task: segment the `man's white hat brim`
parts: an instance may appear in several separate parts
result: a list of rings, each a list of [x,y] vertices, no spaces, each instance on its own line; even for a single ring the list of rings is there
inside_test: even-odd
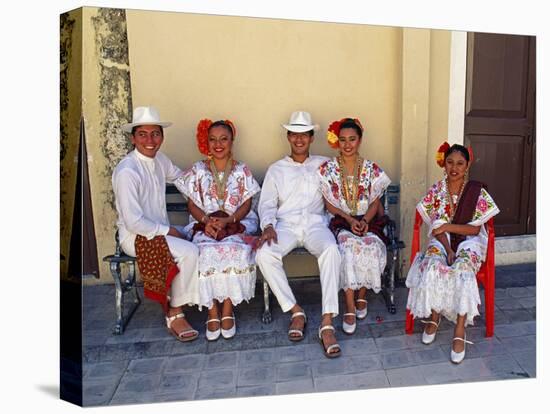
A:
[[[305,132],[313,130],[317,130],[319,129],[319,125],[315,124],[316,125],[297,125],[285,124],[281,124],[283,128],[287,129],[289,131],[299,133]]]
[[[122,125],[121,129],[125,132],[131,133],[133,128],[137,126],[150,125],[156,125],[160,126],[164,128],[168,127],[172,125],[172,122],[165,122],[146,121],[142,122],[129,123]]]

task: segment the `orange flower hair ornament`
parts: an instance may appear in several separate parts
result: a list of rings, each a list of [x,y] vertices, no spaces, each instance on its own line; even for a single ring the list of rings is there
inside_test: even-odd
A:
[[[436,161],[438,165],[442,168],[444,167],[445,163],[445,154],[446,152],[450,147],[449,143],[446,141],[442,144],[441,144],[436,153]]]
[[[328,127],[327,136],[327,141],[330,147],[337,149],[339,146],[339,139],[338,139],[342,123],[349,120],[354,122],[363,132],[364,130],[363,126],[357,118],[344,118],[340,120],[332,122]]]
[[[204,155],[209,155],[208,144],[208,131],[213,122],[209,119],[203,119],[198,122],[196,135],[198,148],[200,153]]]
[[[200,153],[207,156],[209,155],[208,144],[208,134],[209,130],[213,123],[210,119],[203,119],[198,122],[196,135],[198,148]],[[236,129],[232,121],[228,120],[223,120],[221,121],[215,121],[217,122],[221,122],[229,126],[232,132],[233,138],[236,136]]]

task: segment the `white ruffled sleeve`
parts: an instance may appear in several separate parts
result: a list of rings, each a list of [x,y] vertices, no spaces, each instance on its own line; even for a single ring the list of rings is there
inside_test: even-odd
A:
[[[370,180],[370,191],[368,197],[369,205],[373,203],[377,198],[381,197],[384,192],[391,182],[391,180],[387,174],[377,164],[373,162],[371,167]]]
[[[320,178],[320,182],[321,192],[325,200],[335,207],[340,209],[344,209],[340,202],[340,183],[338,177],[335,173],[336,164],[332,160],[328,160],[321,164],[317,172]]]
[[[191,200],[198,208],[204,209],[204,204],[203,199],[202,188],[200,180],[201,176],[200,171],[200,162],[198,163],[194,163],[192,167],[184,171],[174,182],[174,184],[179,191],[186,197]]]
[[[496,204],[492,198],[484,188],[482,188],[476,206],[473,218],[473,220],[467,224],[475,226],[480,226],[485,223],[491,218],[498,214],[500,211]]]

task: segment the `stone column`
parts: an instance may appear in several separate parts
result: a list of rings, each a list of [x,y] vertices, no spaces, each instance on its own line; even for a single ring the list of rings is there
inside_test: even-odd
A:
[[[116,217],[114,198],[111,182],[112,173],[116,165],[133,147],[119,127],[131,119],[132,106],[126,18],[125,10],[119,9],[97,8],[84,7],[83,12],[83,51],[82,114],[84,119],[90,186],[98,254],[100,266],[100,279],[103,283],[112,281],[108,267],[101,260],[103,256],[110,254],[114,251],[114,237]]]
[[[403,277],[406,276],[409,260],[415,207],[420,195],[425,193],[427,185],[427,172],[429,120],[430,86],[430,29],[412,29],[404,28],[403,33],[402,62],[402,118],[401,151],[400,161],[401,165],[400,186],[400,238],[405,241],[406,247],[402,252],[405,264]]]

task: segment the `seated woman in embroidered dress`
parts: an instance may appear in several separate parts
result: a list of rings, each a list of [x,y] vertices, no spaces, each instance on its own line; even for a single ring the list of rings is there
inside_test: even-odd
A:
[[[358,119],[346,118],[331,123],[326,137],[330,146],[339,150],[339,155],[320,165],[321,189],[327,209],[333,217],[329,226],[336,236],[342,259],[339,282],[339,288],[345,290],[345,311],[343,321],[343,331],[348,334],[354,334],[356,327],[356,318],[363,319],[367,316],[367,288],[377,293],[381,290],[381,276],[386,264],[386,248],[383,235],[377,221],[381,204],[379,199],[391,181],[384,171],[375,163],[359,156],[359,148],[362,140],[363,128]]]
[[[406,281],[409,292],[407,307],[415,317],[432,317],[427,321],[423,321],[426,325],[422,338],[423,344],[431,344],[435,339],[436,332],[442,315],[456,324],[451,347],[451,362],[460,363],[465,357],[465,343],[472,343],[466,340],[465,327],[469,324],[473,324],[473,318],[479,314],[477,306],[481,303],[476,280],[476,275],[485,259],[488,237],[484,224],[500,211],[491,197],[480,182],[466,180],[473,157],[468,149],[458,144],[451,146],[445,142],[439,149],[437,158],[438,164],[445,169],[445,177],[430,188],[427,194],[418,204],[416,208],[429,228],[429,240],[427,250],[423,253],[418,253],[408,273]]]
[[[188,206],[190,214],[190,223],[185,229],[199,248],[199,281],[200,305],[208,308],[206,336],[209,341],[217,340],[221,334],[226,339],[233,337],[236,331],[236,322],[232,308],[244,300],[249,301],[254,295],[256,276],[256,268],[252,246],[254,238],[248,234],[256,232],[258,224],[257,214],[251,210],[252,197],[261,190],[249,169],[244,163],[232,159],[232,146],[236,131],[232,121],[226,120],[213,122],[206,119],[200,121],[197,128],[197,139],[200,152],[209,156],[204,160],[198,161],[178,179],[174,183],[180,192],[188,198]]]

